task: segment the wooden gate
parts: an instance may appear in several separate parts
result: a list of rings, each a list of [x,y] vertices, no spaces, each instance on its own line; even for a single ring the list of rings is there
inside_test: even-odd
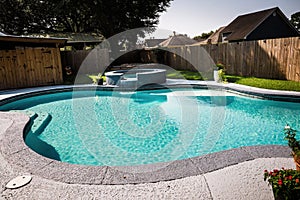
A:
[[[62,70],[60,57],[60,53],[58,48],[38,47],[40,48],[26,47],[17,47],[16,50],[0,50],[0,89],[21,88],[28,87],[49,85],[60,84],[63,82],[62,74]]]

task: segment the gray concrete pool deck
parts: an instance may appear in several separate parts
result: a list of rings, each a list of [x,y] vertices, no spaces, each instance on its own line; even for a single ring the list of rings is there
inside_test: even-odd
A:
[[[0,112],[0,170],[1,198],[6,199],[274,199],[271,189],[263,179],[263,171],[282,168],[296,168],[288,148],[283,146],[265,146],[245,147],[174,162],[152,165],[141,168],[98,167],[73,165],[45,158],[35,153],[24,144],[22,135],[24,127],[29,119],[26,115],[18,113],[10,113]],[[210,87],[216,87],[230,88],[237,92],[245,92],[249,95],[259,95],[263,97],[267,95],[272,95],[278,98],[287,97],[291,98],[300,97],[300,92],[276,91],[255,88],[233,84],[220,84],[212,82],[178,81],[169,80],[168,85],[189,84],[206,85]],[[26,174],[31,174],[33,178],[29,185],[16,189],[5,189],[6,183],[15,177]],[[16,95],[34,91],[47,90],[51,88],[65,88],[65,86],[34,88],[19,90],[13,90],[0,92],[0,100]]]

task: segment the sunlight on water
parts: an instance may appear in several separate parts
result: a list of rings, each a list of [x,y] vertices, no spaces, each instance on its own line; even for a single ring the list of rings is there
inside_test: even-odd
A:
[[[187,158],[243,146],[271,144],[287,144],[283,139],[283,129],[286,123],[297,129],[300,121],[299,117],[300,103],[294,103],[263,100],[243,97],[222,91],[195,89],[175,89],[173,90],[163,90],[131,92],[85,91],[57,93],[32,97],[20,100],[1,106],[0,110],[24,109],[40,113],[48,113],[51,117],[42,133],[29,132],[25,141],[32,149],[45,156],[66,162],[90,165],[135,165],[169,161]]]

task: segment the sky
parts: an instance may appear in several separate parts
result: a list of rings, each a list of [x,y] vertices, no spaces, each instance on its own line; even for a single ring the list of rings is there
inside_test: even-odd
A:
[[[253,12],[275,7],[279,7],[286,17],[290,19],[291,15],[300,11],[300,0],[225,0],[174,0],[166,12],[162,13],[159,19],[158,30],[152,36],[156,38],[166,38],[174,32],[182,34],[186,34],[192,38],[203,33],[217,30],[219,27],[228,25],[232,21],[239,15],[247,14]]]

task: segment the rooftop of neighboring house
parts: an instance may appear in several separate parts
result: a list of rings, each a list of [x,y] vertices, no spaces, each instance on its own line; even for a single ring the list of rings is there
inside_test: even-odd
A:
[[[226,40],[230,41],[246,39],[249,34],[250,34],[260,25],[270,16],[272,15],[276,16],[278,14],[285,23],[297,32],[296,30],[290,23],[286,17],[278,7],[274,7],[276,8],[272,8],[260,11],[247,14],[241,15],[236,18],[227,26],[221,31],[221,34],[226,35]]]
[[[164,41],[159,44],[159,46],[164,46],[162,47],[171,46],[176,46],[189,45],[197,43],[197,41],[190,38],[186,35],[180,34],[176,34],[174,31],[174,35],[170,37]]]
[[[146,39],[145,42],[146,47],[154,47],[158,46],[161,42],[165,41],[167,39],[161,39],[149,38],[151,39]]]
[[[196,43],[191,46],[195,46],[203,44],[216,44],[220,42],[222,42],[222,38],[221,33],[225,27],[226,26],[222,26],[206,39],[202,41]]]
[[[48,34],[31,34],[34,36],[42,38],[48,38],[52,37],[57,38],[63,38],[68,40],[67,43],[98,43],[103,41],[105,37],[100,34],[94,33],[50,33]]]
[[[26,43],[27,45],[31,43],[32,44],[38,45],[39,44],[56,44],[63,45],[66,41],[66,39],[60,38],[50,38],[52,37],[47,38],[43,38],[31,36],[10,35],[0,32],[0,42],[5,43],[11,45],[14,43]]]

